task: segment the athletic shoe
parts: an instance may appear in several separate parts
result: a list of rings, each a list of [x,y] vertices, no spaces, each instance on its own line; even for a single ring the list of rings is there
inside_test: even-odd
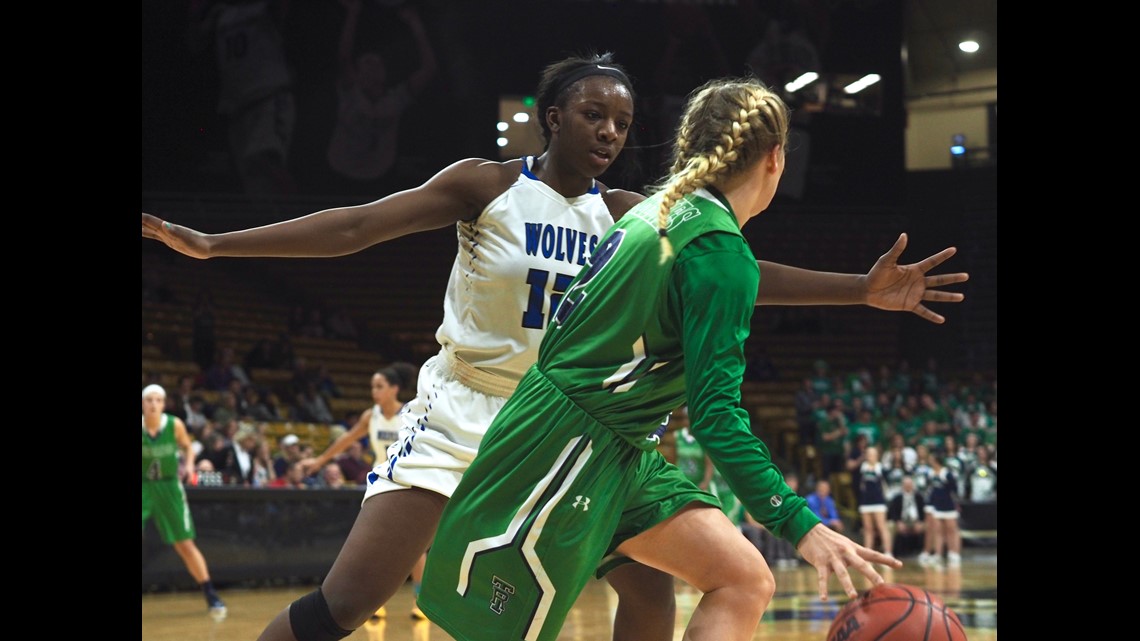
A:
[[[961,568],[961,557],[960,553],[949,552],[948,555],[948,567],[953,568]]]
[[[919,555],[918,562],[921,567],[931,567],[937,563],[937,558],[935,555],[928,553],[924,551]]]
[[[227,615],[227,608],[222,600],[217,595],[213,595],[209,597],[208,606],[208,613],[214,620],[219,622],[225,619]]]
[[[415,620],[423,620],[427,619],[426,615],[414,604],[410,612],[411,618]]]

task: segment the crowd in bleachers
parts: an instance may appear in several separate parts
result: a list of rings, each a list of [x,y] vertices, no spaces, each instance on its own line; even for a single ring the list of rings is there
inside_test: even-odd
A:
[[[875,374],[868,366],[845,372],[833,372],[825,359],[814,362],[811,375],[804,377],[794,399],[798,441],[787,467],[800,470],[805,491],[810,494],[820,485],[828,496],[833,494],[839,515],[849,528],[857,530],[865,523],[858,510],[868,500],[860,494],[860,478],[868,467],[868,451],[873,455],[874,468],[881,473],[883,492],[889,523],[892,533],[912,532],[916,514],[903,512],[903,485],[912,485],[927,500],[936,461],[953,473],[954,502],[988,503],[997,501],[997,375],[975,372],[944,378],[933,358],[922,369],[913,369],[905,359],[893,366],[882,364]],[[896,552],[918,552],[913,543]],[[921,534],[922,508],[919,503],[917,522]]]

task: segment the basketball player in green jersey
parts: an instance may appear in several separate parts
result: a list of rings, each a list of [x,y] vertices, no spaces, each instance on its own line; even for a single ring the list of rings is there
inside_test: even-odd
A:
[[[180,476],[178,451],[182,450],[186,463],[185,470],[194,470],[194,455],[191,439],[182,420],[175,416],[164,413],[166,394],[161,386],[153,384],[143,388],[142,447],[142,522],[144,530],[148,520],[153,519],[162,540],[173,547],[190,573],[203,591],[210,615],[217,620],[225,619],[227,608],[217,594],[210,577],[206,561],[194,541],[196,533]]]
[[[428,616],[459,641],[501,640],[554,641],[572,604],[590,578],[631,559],[676,576],[704,593],[686,628],[685,639],[750,640],[775,591],[774,577],[759,551],[732,525],[714,496],[702,490],[659,453],[655,436],[665,414],[687,404],[692,431],[749,512],[771,532],[794,543],[803,557],[817,569],[820,599],[827,599],[829,577],[834,574],[848,598],[857,596],[849,566],[876,585],[885,581],[871,563],[902,567],[898,560],[862,546],[826,527],[787,485],[764,444],[751,433],[747,411],[740,406],[744,353],[760,279],[758,264],[740,230],[747,220],[769,207],[784,168],[789,112],[780,98],[753,79],[713,81],[693,92],[678,131],[671,173],[653,196],[633,208],[609,231],[571,283],[540,346],[538,358],[486,431],[479,451],[446,506],[427,563],[419,606]],[[916,312],[926,301],[959,299],[959,294],[925,292],[910,303]],[[962,281],[967,275],[925,276],[927,286]],[[923,274],[955,253],[952,248],[922,262]],[[903,237],[879,262],[895,260],[906,245]]]

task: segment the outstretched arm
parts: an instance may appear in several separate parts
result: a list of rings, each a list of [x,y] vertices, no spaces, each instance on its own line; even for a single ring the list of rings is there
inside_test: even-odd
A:
[[[452,164],[419,187],[399,192],[367,204],[326,209],[286,221],[243,230],[214,234],[205,234],[190,228],[167,222],[147,213],[142,213],[142,236],[160,241],[176,251],[195,258],[232,257],[333,257],[351,254],[381,242],[416,232],[440,228],[463,219],[472,219],[498,193],[506,188],[500,163],[470,159]]]
[[[929,321],[940,324],[946,319],[926,307],[924,302],[961,302],[965,294],[945,291],[936,288],[967,281],[969,277],[965,272],[934,275],[926,274],[955,254],[956,247],[947,248],[917,263],[901,265],[897,262],[907,245],[907,235],[903,233],[889,250],[881,256],[866,274],[848,274],[815,271],[766,261],[758,261],[762,276],[758,292],[756,305],[855,305],[862,304],[889,311],[910,311]]]
[[[372,408],[364,411],[351,429],[342,434],[317,457],[305,458],[300,461],[306,475],[314,474],[322,469],[337,456],[348,448],[352,442],[360,439],[368,435],[368,426],[371,419]]]

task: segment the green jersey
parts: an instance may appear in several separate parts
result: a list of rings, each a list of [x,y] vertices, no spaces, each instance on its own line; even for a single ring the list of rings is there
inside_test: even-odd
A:
[[[155,437],[151,437],[143,425],[142,430],[142,480],[147,481],[178,479],[178,470],[179,466],[178,455],[179,447],[175,437],[175,418],[171,415],[163,414],[162,425]]]
[[[706,188],[686,196],[671,209],[667,230],[676,258],[662,266],[656,223],[660,194],[644,200],[613,226],[568,288],[540,348],[536,367],[578,406],[635,447],[648,450],[658,445],[651,437],[670,410],[688,404],[691,431],[749,512],[774,533],[796,543],[818,521],[800,497],[786,485],[765,444],[751,433],[748,411],[741,407],[740,385],[745,367],[744,344],[748,337],[760,276],[757,262],[726,200]]]

